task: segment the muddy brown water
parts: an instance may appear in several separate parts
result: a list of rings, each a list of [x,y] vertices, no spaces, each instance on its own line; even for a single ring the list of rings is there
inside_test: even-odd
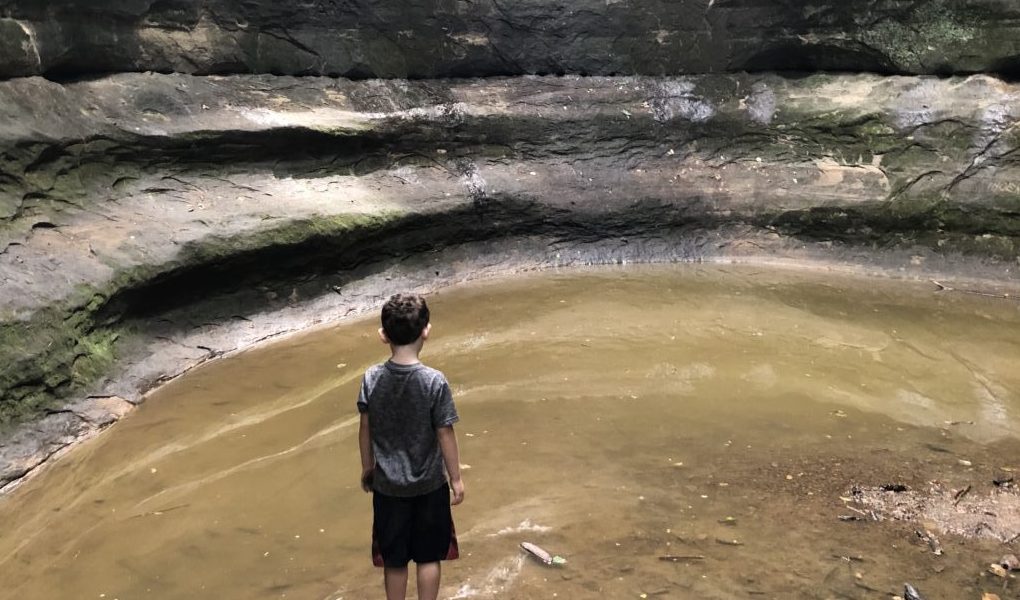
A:
[[[942,536],[945,555],[936,558],[913,534],[913,523],[841,522],[849,486],[900,483],[921,488],[931,479],[984,491],[990,480],[1020,466],[1020,309],[1017,302],[933,291],[933,285],[750,268],[652,267],[550,273],[454,288],[430,298],[435,328],[423,359],[448,374],[462,418],[458,427],[467,486],[467,502],[455,510],[464,558],[445,567],[443,598],[887,598],[909,580],[931,600],[980,598],[983,591],[1016,598],[1017,585],[982,573],[1006,548],[999,542]],[[386,357],[373,317],[304,334],[203,367],[157,391],[145,405],[102,436],[77,448],[0,502],[0,597],[14,599],[352,599],[380,597],[381,575],[369,560],[370,498],[359,490],[355,399],[362,370]],[[550,570],[521,557],[519,542],[532,541],[570,560],[564,568]],[[668,563],[662,555],[696,557]]]

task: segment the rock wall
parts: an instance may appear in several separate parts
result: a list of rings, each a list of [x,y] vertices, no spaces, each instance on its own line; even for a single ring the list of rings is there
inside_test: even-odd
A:
[[[155,385],[201,362],[276,335],[373,307],[394,285],[425,291],[485,274],[548,266],[641,261],[770,260],[867,268],[897,276],[967,278],[1014,293],[1020,284],[1020,86],[986,74],[939,78],[922,74],[1015,73],[1020,7],[992,0],[847,2],[586,0],[558,5],[544,0],[404,3],[364,2],[0,1],[0,77],[0,134],[0,491],[60,449],[111,424]],[[344,74],[357,79],[278,75]]]
[[[529,74],[652,75],[792,69],[927,74],[990,72],[1015,74],[1020,66],[1020,5],[1000,0],[671,0],[427,0],[416,2],[397,0],[320,0],[297,2],[244,2],[233,0],[0,0],[0,76],[45,75],[56,78],[108,72],[254,73],[331,75],[357,78],[388,77],[434,78]]]

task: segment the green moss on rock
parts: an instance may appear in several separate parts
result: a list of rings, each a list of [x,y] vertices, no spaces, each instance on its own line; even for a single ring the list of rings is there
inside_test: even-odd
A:
[[[929,0],[920,3],[907,20],[887,18],[870,25],[859,32],[857,36],[860,42],[884,52],[902,72],[910,72],[924,70],[930,60],[935,60],[949,48],[967,44],[979,34],[974,20],[958,12],[946,0]]]
[[[119,337],[119,333],[115,330],[109,329],[103,329],[89,333],[79,340],[75,349],[77,355],[72,365],[71,372],[71,386],[75,388],[82,388],[97,380],[108,372],[114,364],[116,357],[115,344]]]
[[[144,286],[179,270],[212,265],[268,249],[294,247],[316,240],[337,241],[378,230],[404,215],[394,211],[373,214],[316,216],[269,225],[255,231],[222,236],[211,236],[184,246],[172,262],[156,265],[141,265],[121,269],[103,286],[78,285],[65,300],[37,312],[29,319],[0,322],[0,429],[31,419],[56,406],[67,395],[84,390],[110,373],[116,363],[118,343],[124,336],[123,328],[113,318],[112,322],[96,322],[110,300],[124,292]]]

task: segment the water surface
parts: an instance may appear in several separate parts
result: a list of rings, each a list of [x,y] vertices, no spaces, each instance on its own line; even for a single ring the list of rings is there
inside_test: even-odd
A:
[[[423,359],[446,373],[454,388],[468,499],[454,510],[465,558],[446,566],[442,598],[457,598],[886,598],[909,580],[933,599],[974,597],[997,588],[981,572],[1005,550],[994,542],[945,538],[946,555],[937,558],[914,538],[912,523],[840,522],[848,487],[899,482],[920,488],[933,480],[980,486],[1020,464],[1020,307],[1013,301],[935,292],[932,285],[747,268],[660,267],[548,273],[461,287],[430,297],[434,328]],[[363,369],[386,358],[374,317],[300,335],[199,369],[155,392],[150,401],[102,436],[76,449],[0,503],[0,597],[13,599],[380,598],[381,573],[371,567],[369,554],[370,498],[359,490],[355,398]],[[524,560],[516,547],[529,540],[569,559],[568,567],[554,571]],[[696,557],[667,563],[661,555]]]

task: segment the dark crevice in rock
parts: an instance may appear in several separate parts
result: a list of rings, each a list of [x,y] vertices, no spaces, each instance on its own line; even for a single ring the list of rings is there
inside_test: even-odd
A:
[[[750,72],[781,72],[796,77],[798,73],[805,75],[818,72],[841,73],[864,73],[882,75],[903,75],[907,73],[893,64],[888,57],[873,49],[863,46],[857,49],[849,49],[836,46],[815,46],[807,49],[801,44],[773,47],[754,54],[743,63],[743,70]]]
[[[787,212],[763,223],[785,234],[812,241],[833,241],[850,244],[865,244],[888,248],[914,245],[952,248],[957,252],[967,252],[1009,260],[1020,252],[1020,219],[1008,212],[962,206],[934,199],[927,207],[914,206],[909,208],[890,202],[852,207],[814,207],[807,210]]]
[[[467,79],[499,79],[511,77],[614,77],[647,76],[756,75],[778,74],[791,79],[798,79],[818,74],[835,75],[917,76],[918,72],[870,63],[866,55],[844,61],[827,61],[823,58],[811,56],[811,50],[792,46],[786,49],[778,48],[771,51],[777,58],[788,54],[793,58],[757,59],[760,63],[742,64],[735,68],[704,71],[665,72],[661,70],[653,72],[622,70],[605,70],[549,68],[523,70],[501,67],[475,68],[469,65],[452,66],[440,76],[424,73],[412,73],[402,76],[382,77],[362,67],[339,71],[320,71],[308,69],[294,71],[268,70],[258,74],[272,76],[311,79],[325,77],[359,82],[379,80],[401,80],[415,82]],[[39,77],[56,84],[64,85],[94,81],[121,74],[138,74],[221,76],[247,75],[253,72],[242,64],[230,63],[199,70],[145,69],[133,69],[81,72],[70,70],[55,69],[40,73]],[[945,65],[930,67],[919,74],[944,79],[977,75],[986,75],[1010,83],[1020,82],[1020,67],[1010,61],[1001,66],[978,69],[960,69]],[[811,66],[832,63],[831,67]],[[15,79],[0,77],[0,81]]]
[[[1007,82],[1013,83],[1020,82],[1020,55],[1005,57],[995,61],[989,71]]]
[[[473,242],[529,235],[551,235],[563,242],[579,242],[630,236],[645,236],[686,226],[715,227],[714,219],[694,209],[669,206],[656,202],[637,202],[625,213],[585,215],[551,208],[539,203],[520,198],[479,196],[473,206],[432,214],[411,214],[373,226],[356,228],[348,232],[314,234],[299,242],[262,245],[248,252],[240,251],[223,258],[205,261],[195,257],[183,260],[182,267],[159,275],[141,285],[114,295],[96,317],[97,322],[109,325],[123,319],[149,318],[177,307],[195,303],[212,293],[228,293],[259,287],[286,288],[296,282],[336,277],[369,264],[406,256],[435,252],[451,246]],[[265,234],[288,237],[284,231]]]

